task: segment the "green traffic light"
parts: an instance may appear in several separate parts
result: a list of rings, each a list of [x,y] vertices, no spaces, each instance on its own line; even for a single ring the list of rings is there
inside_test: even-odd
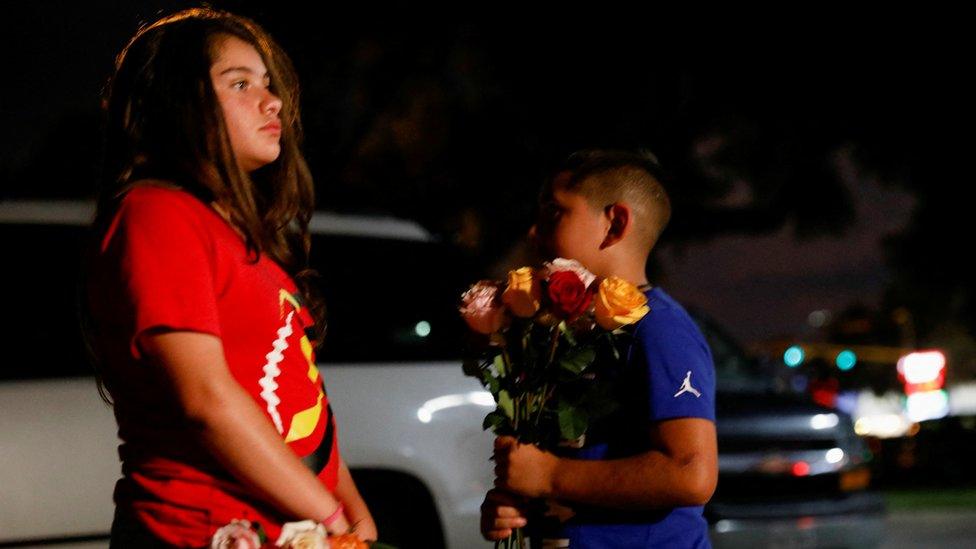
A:
[[[791,346],[784,352],[783,360],[787,367],[793,368],[799,366],[805,360],[805,354],[801,346]]]
[[[845,371],[852,369],[857,364],[857,356],[852,350],[844,350],[838,354],[835,361],[837,366],[840,370]]]

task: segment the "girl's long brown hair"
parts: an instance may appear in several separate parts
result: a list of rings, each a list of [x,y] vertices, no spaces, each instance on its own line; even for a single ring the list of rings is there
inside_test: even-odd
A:
[[[320,344],[325,330],[324,305],[314,283],[318,273],[308,267],[310,240],[308,225],[314,209],[314,190],[312,178],[301,152],[302,130],[299,112],[299,85],[290,59],[261,27],[247,18],[208,8],[197,8],[174,13],[140,29],[117,57],[114,75],[107,86],[103,102],[105,118],[105,147],[94,227],[96,235],[109,223],[124,193],[143,179],[159,179],[174,183],[206,203],[218,202],[245,238],[249,259],[255,263],[263,252],[283,267],[294,279],[315,322],[314,344]],[[249,174],[238,167],[211,80],[209,71],[221,41],[234,36],[252,45],[262,57],[270,77],[271,89],[281,100],[281,153],[275,161]],[[91,318],[82,307],[89,347],[93,351]]]

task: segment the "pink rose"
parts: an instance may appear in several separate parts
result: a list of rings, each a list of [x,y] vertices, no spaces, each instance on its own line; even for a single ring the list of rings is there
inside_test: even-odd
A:
[[[232,522],[222,527],[215,532],[212,538],[211,545],[211,549],[260,549],[261,545],[260,539],[257,533],[252,529],[250,521],[244,520],[233,520]]]
[[[465,321],[472,330],[482,334],[489,335],[500,330],[505,324],[505,311],[499,299],[499,288],[496,282],[490,281],[480,281],[473,285],[468,291],[463,294],[461,301],[460,313]]]

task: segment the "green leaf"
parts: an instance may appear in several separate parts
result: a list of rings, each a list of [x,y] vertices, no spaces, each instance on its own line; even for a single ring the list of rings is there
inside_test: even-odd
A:
[[[483,422],[483,429],[487,430],[491,430],[497,434],[500,428],[509,424],[509,420],[502,414],[496,411],[487,414]]]
[[[570,440],[574,440],[580,437],[586,430],[588,421],[587,414],[582,410],[576,407],[562,403],[558,410],[558,418],[560,433],[563,439]]]
[[[268,542],[269,538],[265,530],[262,525],[258,521],[251,524],[258,535],[259,541],[262,545],[266,544]]]
[[[559,329],[563,336],[571,346],[576,346],[577,342],[575,337],[565,321],[559,323]]]
[[[497,354],[494,358],[493,364],[500,377],[505,377],[508,373],[505,364],[504,358],[501,354]]]
[[[591,347],[578,347],[568,350],[559,361],[559,366],[564,369],[575,374],[580,374],[596,359],[596,351]]]
[[[482,380],[483,384],[489,391],[493,396],[497,396],[499,392],[500,388],[500,381],[495,377],[487,369],[483,371],[483,376]]]
[[[508,391],[504,390],[499,390],[497,398],[498,404],[498,408],[503,411],[507,418],[514,419],[514,403]]]

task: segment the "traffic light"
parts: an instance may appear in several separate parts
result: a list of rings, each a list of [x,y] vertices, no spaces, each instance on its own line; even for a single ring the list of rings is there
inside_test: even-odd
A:
[[[805,358],[805,353],[802,347],[798,346],[791,346],[784,352],[783,359],[787,367],[794,368],[802,364]]]
[[[836,365],[840,370],[845,371],[851,370],[857,364],[857,357],[855,353],[848,349],[846,349],[837,354],[835,361]]]

